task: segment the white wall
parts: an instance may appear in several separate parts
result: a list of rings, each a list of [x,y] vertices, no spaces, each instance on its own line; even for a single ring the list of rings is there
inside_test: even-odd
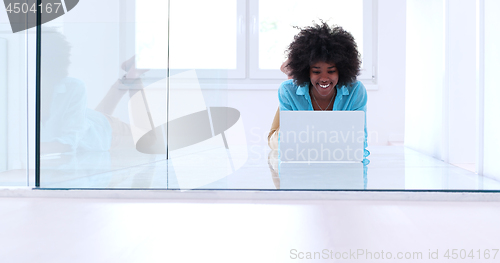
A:
[[[500,166],[498,165],[500,144],[500,92],[500,86],[498,83],[498,78],[500,70],[499,62],[500,60],[500,18],[497,11],[500,10],[500,1],[494,0],[485,0],[485,44],[484,57],[485,61],[484,102],[484,175],[500,178]]]
[[[445,62],[444,23],[444,5],[443,0],[407,0],[407,18],[406,91],[405,145],[429,155],[441,158],[442,148],[441,144],[443,115],[442,98],[445,71],[444,66]]]
[[[447,53],[447,64],[448,74],[447,78],[448,108],[448,128],[447,132],[448,142],[448,161],[450,163],[460,165],[474,170],[476,154],[476,69],[476,0],[448,0]]]
[[[405,91],[406,31],[406,2],[397,0],[378,0],[378,71],[377,78],[379,91],[368,91],[367,120],[367,125],[369,136],[369,145],[386,145],[390,143],[403,143],[404,139],[405,121]]]
[[[417,0],[407,0],[407,75],[406,88],[407,92],[406,103],[406,136],[405,145],[432,156],[454,164],[474,167],[475,159],[476,136],[475,132],[476,116],[476,17],[475,0],[429,0],[425,1]]]
[[[7,40],[0,37],[0,172],[7,170],[7,140],[7,103],[7,62],[8,64],[7,55]]]
[[[7,148],[6,165],[5,170],[23,169],[26,168],[27,153],[26,149],[27,133],[26,90],[26,32],[12,33],[10,25],[4,5],[0,5],[0,38],[6,39],[7,49],[7,65],[7,90],[3,92],[0,96],[6,96],[7,105],[3,105],[7,112],[2,112],[7,118],[7,134],[0,134],[0,140],[7,140]],[[23,175],[18,179],[25,182],[27,178]]]

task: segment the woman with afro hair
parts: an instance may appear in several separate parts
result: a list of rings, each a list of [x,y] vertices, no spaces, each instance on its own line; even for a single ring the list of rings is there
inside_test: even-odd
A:
[[[356,42],[351,34],[338,26],[329,26],[322,21],[309,27],[302,28],[288,48],[288,60],[282,65],[281,70],[288,75],[289,79],[281,84],[278,91],[279,101],[279,108],[274,119],[272,127],[268,137],[269,146],[273,149],[277,149],[278,145],[279,119],[279,111],[297,110],[334,111],[366,111],[367,95],[365,87],[356,78],[360,71],[361,61]],[[366,116],[365,118],[365,127],[364,158],[370,154],[366,149],[367,145]]]

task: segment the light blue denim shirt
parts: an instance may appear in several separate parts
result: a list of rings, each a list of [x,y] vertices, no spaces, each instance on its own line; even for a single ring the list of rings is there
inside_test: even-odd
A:
[[[364,131],[365,135],[364,146],[364,157],[369,156],[370,152],[366,150],[367,144],[366,114],[367,94],[365,87],[359,80],[347,86],[337,87],[337,93],[334,101],[333,110],[336,111],[365,111],[365,126]],[[281,111],[314,110],[312,104],[308,85],[300,86],[296,85],[292,79],[282,82],[279,88],[278,93]],[[366,158],[362,163],[367,164],[370,163]]]
[[[87,94],[85,86],[83,82],[77,79],[71,78],[66,78],[54,87],[50,108],[50,115],[42,119],[41,128],[41,142],[58,142],[70,146],[73,151],[105,151],[110,149],[112,137],[112,129],[106,117],[101,113],[87,108]]]

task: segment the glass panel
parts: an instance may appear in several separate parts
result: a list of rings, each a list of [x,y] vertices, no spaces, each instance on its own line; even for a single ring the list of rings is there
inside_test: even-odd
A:
[[[27,171],[28,167],[27,160],[27,98],[27,31],[13,33],[9,18],[4,5],[0,5],[0,186],[27,186]]]
[[[490,177],[484,177],[403,146],[399,136],[388,124],[405,109],[389,102],[404,100],[403,81],[393,73],[405,67],[405,59],[392,50],[406,50],[405,34],[392,34],[393,28],[411,34],[408,39],[416,39],[427,44],[435,40],[426,37],[443,30],[418,21],[429,19],[426,12],[434,12],[416,0],[408,3],[419,5],[406,28],[406,5],[400,3],[397,10],[387,9],[380,17],[396,20],[383,20],[379,42],[379,52],[385,56],[380,78],[381,91],[367,92],[371,105],[367,113],[371,123],[377,123],[385,131],[370,130],[370,164],[348,160],[318,161],[317,157],[324,152],[321,148],[302,148],[296,152],[309,160],[285,162],[278,152],[268,146],[268,135],[279,103],[277,94],[278,82],[232,78],[229,68],[234,70],[243,57],[259,56],[247,48],[243,53],[238,52],[240,36],[251,21],[243,19],[238,14],[249,5],[249,1],[231,0],[214,2],[174,0],[169,2],[148,0],[108,1],[86,0],[70,8],[67,0],[63,6],[64,14],[44,24],[42,38],[41,186],[47,188],[150,188],[173,189],[356,190],[500,190],[500,181]],[[325,9],[319,1],[302,6],[300,1],[287,1],[279,5],[274,2],[261,4],[261,21],[262,39],[276,39],[283,42],[269,41],[269,62],[261,66],[277,69],[281,60],[270,47],[288,44],[293,34],[272,21],[279,13],[294,14],[282,19],[301,26],[310,25],[312,19],[321,18],[330,23],[336,23],[328,18],[335,10],[320,14]],[[318,112],[312,117],[280,117],[280,121],[302,125],[294,130],[300,143],[304,132],[306,140],[322,134],[321,125],[339,124],[328,128],[328,140],[337,139],[349,144],[356,131],[344,122],[332,121],[333,116],[317,117],[323,114],[342,114],[341,101],[357,101],[360,97],[343,97],[355,93],[351,90],[340,90],[333,106],[340,112]],[[334,17],[348,15],[362,22],[362,13],[348,12],[346,7]],[[356,35],[361,35],[361,29],[348,22],[337,22]],[[441,63],[442,57],[429,57],[427,63]],[[295,95],[307,97],[307,91],[292,90]],[[412,132],[419,134],[427,128],[417,125]],[[336,159],[337,148],[331,147],[329,152]],[[355,148],[341,148],[348,150],[342,154],[356,153]],[[301,14],[318,15],[300,20]],[[283,129],[281,140],[290,135]],[[420,30],[412,25],[426,26],[426,30]],[[362,9],[362,1],[352,3]],[[433,3],[443,8],[442,0]],[[442,12],[435,18],[442,22]],[[380,3],[382,7],[388,7],[388,2]],[[441,128],[441,122],[431,126]],[[362,122],[356,130],[365,128]],[[424,52],[416,47],[414,52]]]
[[[170,0],[171,8],[176,11],[171,13],[170,34],[172,41],[170,43],[170,50],[175,51],[170,54],[171,69],[236,69],[237,19],[237,0],[215,0],[211,1],[199,0],[181,1],[183,0]]]
[[[275,69],[279,68],[285,59],[285,51],[298,31],[294,26],[302,27],[309,26],[313,20],[317,22],[321,19],[329,24],[336,24],[340,25],[354,36],[358,45],[358,49],[363,55],[363,0],[353,0],[349,1],[339,0],[315,0],[311,1],[291,0],[267,0],[263,1],[259,1],[259,69]]]
[[[163,44],[167,51],[168,35],[168,6],[162,5],[151,14],[156,16],[153,21],[141,13],[136,17],[136,5],[141,8],[140,1],[105,1],[92,0],[79,2],[70,10],[66,1],[64,14],[42,25],[42,41],[41,154],[41,187],[52,188],[139,188],[166,187],[166,155],[164,135],[152,131],[166,123],[167,90],[166,71],[167,52],[160,49]],[[149,29],[141,34],[136,29]],[[158,59],[150,63],[156,54]],[[151,71],[155,71],[154,77],[150,76]],[[151,1],[144,2],[152,6]]]

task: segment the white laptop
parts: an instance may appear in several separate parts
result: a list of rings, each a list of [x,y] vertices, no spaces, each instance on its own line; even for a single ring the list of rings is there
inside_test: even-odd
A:
[[[363,161],[364,147],[364,125],[365,113],[362,111],[280,111],[279,157],[281,162],[296,163],[320,163],[324,162],[333,163],[359,163]]]

